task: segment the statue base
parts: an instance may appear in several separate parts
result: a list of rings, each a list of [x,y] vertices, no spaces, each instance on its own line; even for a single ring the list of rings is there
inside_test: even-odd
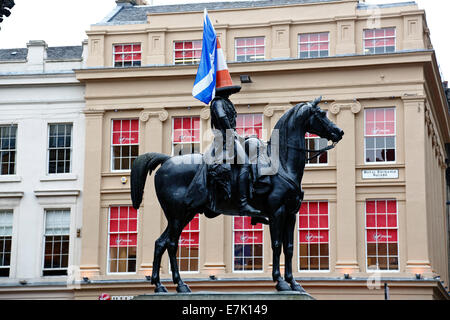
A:
[[[315,300],[313,297],[306,293],[302,293],[294,291],[276,292],[217,292],[201,291],[203,292],[187,293],[162,293],[146,294],[135,296],[132,300],[205,300],[254,300],[258,301],[267,300]]]

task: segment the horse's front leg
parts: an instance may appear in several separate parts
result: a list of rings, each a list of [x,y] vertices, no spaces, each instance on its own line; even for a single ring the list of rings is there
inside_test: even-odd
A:
[[[290,287],[293,291],[305,292],[302,286],[296,282],[293,276],[292,267],[292,262],[294,246],[294,234],[296,219],[296,213],[288,213],[285,219],[285,227],[283,241],[283,249],[285,257],[285,281],[289,283]]]
[[[290,291],[291,289],[288,283],[281,277],[280,266],[280,259],[282,247],[282,234],[284,222],[284,205],[275,212],[270,222],[270,228],[271,240],[273,255],[273,264],[272,277],[274,282],[277,282],[276,289],[279,291]]]

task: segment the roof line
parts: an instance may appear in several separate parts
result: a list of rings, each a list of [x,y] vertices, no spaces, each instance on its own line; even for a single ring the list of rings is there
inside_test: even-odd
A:
[[[104,19],[97,24],[107,23],[111,20],[122,10],[123,6],[116,6],[107,16],[103,18]]]

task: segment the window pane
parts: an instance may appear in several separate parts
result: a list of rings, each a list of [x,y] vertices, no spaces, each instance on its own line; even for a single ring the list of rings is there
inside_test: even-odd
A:
[[[313,33],[309,34],[305,34],[299,35],[298,42],[298,54],[300,58],[308,58],[325,57],[329,55],[329,33]]]
[[[265,58],[264,47],[264,37],[256,37],[252,38],[247,38],[235,39],[235,44],[236,52],[235,61],[251,61],[260,60]]]
[[[370,270],[398,270],[398,249],[397,210],[396,200],[371,200],[366,202],[366,238],[367,268]]]
[[[385,28],[381,29],[365,30],[364,33],[364,43],[365,53],[377,53],[381,54],[395,51],[395,28]]]
[[[69,173],[70,171],[71,142],[72,124],[50,124],[48,132],[49,133],[48,142],[48,174],[63,173]]]
[[[8,125],[6,126],[0,126],[0,175],[11,175],[15,174],[15,154],[17,125]]]
[[[234,261],[235,263],[233,267],[235,271],[257,271],[262,270],[263,266],[263,228],[261,224],[259,224],[252,226],[250,217],[233,217],[234,249],[233,253],[235,258]],[[242,257],[244,259],[235,259],[238,257]]]
[[[122,206],[118,207],[111,207],[109,211],[109,242],[109,251],[108,272],[136,272],[137,233],[137,226],[138,222],[137,217],[137,212],[134,208],[126,206]]]
[[[112,170],[130,170],[134,159],[138,156],[139,150],[139,119],[134,119],[118,120],[116,119],[112,121],[112,133],[111,131],[112,139]]]
[[[329,266],[329,261],[328,212],[328,202],[319,202],[309,201],[302,203],[299,213],[299,237],[299,262],[300,270],[328,270]]]
[[[137,66],[141,66],[141,44],[128,44],[124,45],[113,45],[114,57],[114,66],[116,67]]]
[[[396,130],[395,125],[395,108],[378,108],[374,109],[365,109],[365,144],[366,162],[395,162],[395,157],[396,139],[395,134]]]

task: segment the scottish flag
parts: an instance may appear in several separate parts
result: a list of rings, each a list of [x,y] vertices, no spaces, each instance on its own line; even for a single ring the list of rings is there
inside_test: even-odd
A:
[[[202,50],[201,57],[198,69],[192,92],[193,97],[207,104],[215,97],[216,74],[217,68],[217,37],[213,26],[208,16],[206,7],[204,11],[203,32]]]

